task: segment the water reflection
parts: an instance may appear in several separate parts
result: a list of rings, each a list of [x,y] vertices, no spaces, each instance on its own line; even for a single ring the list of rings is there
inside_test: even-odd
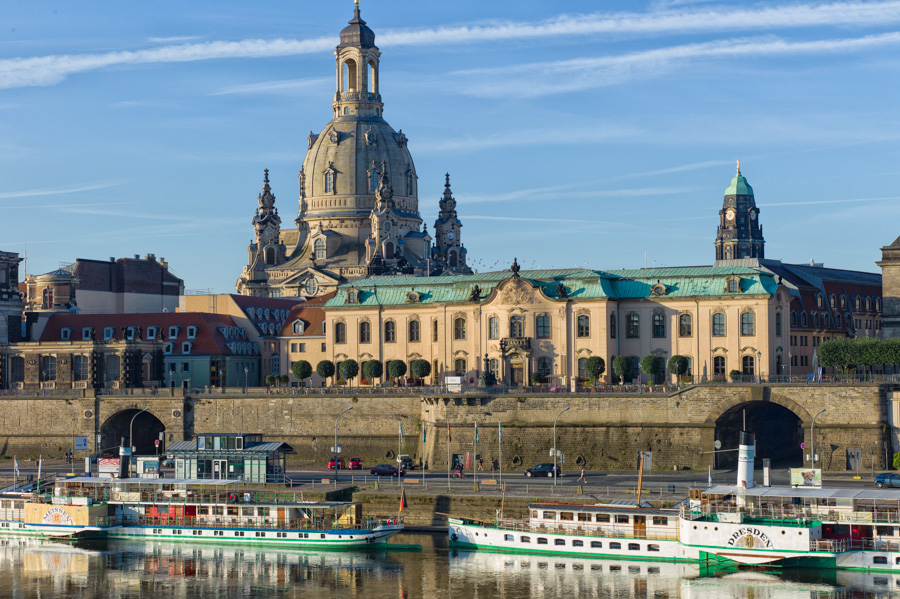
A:
[[[419,551],[398,549],[374,552],[331,552],[164,542],[120,542],[65,544],[56,542],[14,538],[0,539],[0,597],[179,598],[231,597],[382,598],[426,597],[432,599],[451,597],[477,598],[582,597],[650,599],[837,599],[864,597],[900,596],[900,575],[859,572],[799,570],[781,572],[711,570],[696,564],[655,563],[448,550],[445,536],[409,535],[395,536],[396,543],[422,545]]]

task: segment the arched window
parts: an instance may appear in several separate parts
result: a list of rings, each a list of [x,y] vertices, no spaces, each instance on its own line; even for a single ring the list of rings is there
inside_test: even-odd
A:
[[[385,259],[390,260],[394,259],[394,244],[391,242],[386,242],[384,245],[384,255]]]
[[[120,358],[116,355],[107,355],[105,362],[105,381],[114,381],[120,377]]]
[[[15,356],[10,359],[10,383],[19,383],[24,382],[25,359],[21,356]]]
[[[385,322],[384,327],[384,341],[388,343],[396,342],[396,325],[394,321],[389,320]]]
[[[681,314],[679,317],[679,337],[692,337],[692,316],[689,314]]]
[[[272,246],[265,248],[265,264],[270,265],[275,265],[275,250]]]
[[[458,267],[458,262],[457,253],[455,250],[451,250],[448,254],[448,265],[451,267]]]
[[[713,336],[726,336],[726,327],[725,314],[720,312],[713,314],[712,322],[712,332]]]
[[[836,307],[836,297],[833,293],[829,297],[830,308],[835,309]]]
[[[460,358],[455,360],[455,369],[457,376],[463,376],[467,371],[466,365],[466,361],[464,358]]]
[[[842,310],[846,310],[847,306],[847,296],[843,294],[840,297],[840,305]]]
[[[755,335],[755,317],[754,313],[750,312],[745,312],[741,314],[741,334],[745,336],[750,336]]]
[[[827,329],[831,328],[830,321],[830,317],[827,313],[823,315],[823,328]]]
[[[359,337],[360,343],[371,343],[371,324],[367,321],[362,321],[359,326]]]
[[[56,356],[42,356],[41,361],[41,381],[55,381],[57,374],[57,360]]]
[[[552,363],[550,357],[540,357],[537,362],[537,370],[538,374],[542,377],[546,377],[550,375],[552,371]]]
[[[322,259],[326,258],[326,244],[324,239],[318,238],[314,243],[314,250],[316,259]]]
[[[875,297],[875,310],[876,312],[880,312],[881,310],[881,305],[880,298]]]
[[[835,317],[835,328],[842,328],[842,318],[840,314],[836,314]]]
[[[859,311],[861,310],[861,300],[859,296],[855,296],[854,301],[855,308],[858,312]]]
[[[780,312],[776,312],[775,317],[775,335],[779,337],[782,336],[782,315]]]
[[[547,339],[551,337],[550,315],[543,314],[536,317],[536,337],[543,339]]]
[[[378,71],[376,65],[374,61],[368,61],[369,71],[369,90],[374,93],[378,93]]]
[[[730,293],[737,293],[740,291],[739,282],[737,278],[733,278],[728,280],[727,287],[727,291]]]
[[[42,309],[52,309],[53,305],[53,288],[45,288],[42,292]]]
[[[353,92],[358,91],[357,85],[358,71],[356,62],[352,60],[347,60],[344,62],[343,77],[343,91],[348,92]]]
[[[616,314],[614,313],[610,314],[609,325],[610,339],[616,339],[616,326],[617,322],[616,318]]]
[[[414,177],[412,172],[408,172],[406,176],[407,182],[407,196],[414,196]]]
[[[665,317],[664,313],[660,312],[655,312],[653,315],[653,323],[652,336],[655,338],[666,338],[666,328]]]
[[[577,317],[577,329],[576,333],[578,338],[585,338],[590,336],[590,317],[586,315],[582,315]]]
[[[420,342],[420,324],[418,320],[411,320],[408,324],[408,338],[409,342]]]
[[[524,321],[523,317],[518,315],[510,317],[510,337],[519,338],[524,337]]]
[[[377,190],[379,179],[379,174],[377,170],[373,169],[368,172],[368,181],[369,193],[373,193]]]
[[[724,377],[726,373],[726,360],[724,356],[716,356],[713,360],[713,373],[715,377]]]
[[[797,312],[792,310],[790,316],[790,323],[792,327],[796,327],[797,325]]]
[[[800,320],[801,324],[801,327],[806,328],[808,327],[808,319],[807,314],[804,310],[804,312],[801,312],[801,316]]]
[[[640,330],[639,315],[635,313],[629,313],[626,317],[626,338],[639,338],[640,334]]]
[[[489,317],[489,339],[499,339],[499,318],[495,316]]]
[[[433,319],[432,324],[432,332],[433,342],[437,342],[438,340],[438,321]],[[435,368],[435,373],[437,372]]]
[[[812,317],[813,327],[815,328],[819,328],[819,316],[818,312],[814,312],[812,313]]]
[[[871,299],[868,295],[865,300],[865,307],[866,311],[871,311]]]
[[[345,323],[341,322],[336,322],[334,330],[335,334],[335,344],[341,344],[346,343],[346,327]]]
[[[454,320],[454,340],[466,340],[466,319],[461,317]]]
[[[821,293],[817,293],[816,296],[816,303],[818,308],[822,308],[824,306],[824,302],[823,297]]]
[[[742,356],[742,374],[746,376],[751,376],[756,374],[755,369],[755,358],[752,356]]]
[[[586,364],[587,358],[579,358],[577,362],[578,374],[579,378],[586,378]]]
[[[87,381],[89,378],[89,365],[90,361],[88,356],[80,355],[75,355],[73,358],[73,377],[75,381]]]
[[[326,171],[324,175],[324,181],[325,193],[334,193],[334,173],[331,171]]]

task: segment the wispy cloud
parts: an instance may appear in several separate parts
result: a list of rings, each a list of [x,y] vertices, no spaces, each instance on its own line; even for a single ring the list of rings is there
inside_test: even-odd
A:
[[[900,31],[860,37],[794,42],[768,36],[762,39],[725,40],[672,46],[618,55],[580,58],[561,61],[531,63],[513,66],[455,71],[452,75],[471,80],[457,85],[464,86],[463,93],[483,97],[507,97],[509,93],[509,77],[513,75],[527,81],[529,85],[518,88],[518,94],[530,97],[567,93],[617,84],[636,78],[654,76],[661,73],[670,74],[675,66],[697,59],[717,59],[752,56],[762,57],[846,53],[881,47],[900,45]]]
[[[198,39],[201,36],[172,36],[168,37],[150,37],[146,40],[151,43],[161,43],[166,44],[179,43],[186,42]]]
[[[900,21],[900,0],[870,3],[844,2],[736,9],[719,7],[705,8],[667,9],[644,13],[599,13],[561,16],[537,22],[495,22],[479,25],[465,25],[378,33],[380,46],[433,46],[437,44],[452,44],[540,39],[603,34],[656,35],[695,32],[721,32],[766,30],[820,26],[889,26]],[[39,57],[0,60],[0,88],[53,85],[74,74],[118,65],[185,62],[229,58],[254,58],[293,55],[327,51],[336,44],[333,36],[302,40],[280,39],[268,40],[258,39],[173,44],[149,49],[78,55],[51,55]],[[190,39],[180,38],[152,38],[157,44]]]
[[[787,202],[763,203],[759,203],[760,208],[771,207],[806,205],[838,204],[859,203],[874,202],[895,201],[900,200],[900,196],[893,197],[861,198],[826,200]]]
[[[333,78],[311,78],[309,79],[283,80],[269,81],[232,86],[211,94],[212,95],[245,94],[266,93],[286,91],[309,90],[313,90],[317,91],[323,86],[333,82]]]
[[[417,153],[434,153],[481,150],[502,147],[518,147],[530,145],[540,145],[563,144],[567,145],[584,143],[588,144],[603,143],[614,140],[643,137],[645,132],[635,127],[611,126],[578,129],[572,128],[563,135],[559,134],[559,129],[517,129],[509,131],[491,132],[483,131],[476,135],[469,135],[453,138],[446,138],[416,142],[415,149]]]
[[[667,186],[663,187],[612,189],[598,189],[582,191],[569,191],[560,187],[520,190],[503,194],[491,195],[486,194],[470,196],[460,195],[458,199],[462,203],[466,204],[514,201],[552,200],[556,202],[577,199],[621,198],[676,195],[696,191],[696,187],[682,187]]]
[[[59,195],[91,191],[113,187],[121,184],[121,182],[115,181],[103,181],[101,182],[89,183],[64,187],[48,188],[25,190],[5,192],[0,192],[0,199],[8,199]]]

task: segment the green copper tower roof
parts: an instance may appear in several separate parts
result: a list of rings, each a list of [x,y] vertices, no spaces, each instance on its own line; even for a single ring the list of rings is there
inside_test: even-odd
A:
[[[747,181],[740,171],[740,160],[737,163],[737,171],[735,175],[728,186],[725,191],[725,196],[734,195],[753,195],[753,189],[747,182]]]

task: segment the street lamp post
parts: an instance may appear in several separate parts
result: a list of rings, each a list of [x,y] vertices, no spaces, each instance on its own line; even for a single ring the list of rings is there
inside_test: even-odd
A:
[[[564,413],[570,409],[570,407],[566,407],[557,415],[554,421],[553,436],[553,456],[554,460],[553,481],[554,486],[558,485],[557,484],[557,468],[556,464],[557,458],[557,443],[556,430],[557,422],[560,416]]]
[[[761,355],[762,357],[761,351],[758,351],[757,356],[758,357],[757,364],[757,375],[758,383],[761,383]]]
[[[139,414],[145,412],[149,410],[149,408],[144,408],[135,414],[132,418],[130,423],[129,434],[129,445],[131,446],[132,454],[134,453],[135,449],[133,438],[133,425],[134,421]]]
[[[788,374],[789,378],[788,382],[791,382],[792,374],[792,352],[788,351]]]
[[[245,379],[244,394],[246,394],[248,389],[248,378],[249,368],[245,366],[244,369]]]
[[[333,457],[334,468],[335,474],[334,481],[335,479],[335,485],[337,484],[339,475],[339,471],[337,459],[337,428],[338,422],[341,416],[347,412],[353,409],[353,406],[347,408],[343,411],[337,416],[335,421],[334,436]]]
[[[811,425],[811,446],[812,450],[811,455],[811,459],[812,467],[815,467],[816,459],[816,449],[814,432],[816,419],[823,413],[827,410],[823,408],[813,417]]]

